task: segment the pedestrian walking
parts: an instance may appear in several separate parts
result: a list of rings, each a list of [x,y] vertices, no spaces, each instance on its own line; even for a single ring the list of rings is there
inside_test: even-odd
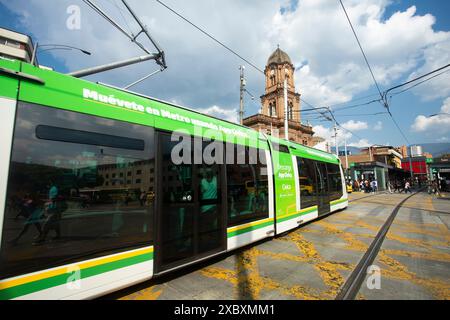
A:
[[[404,188],[405,194],[409,192],[412,193],[410,189],[410,183],[408,180],[405,182],[405,186]]]
[[[377,180],[375,179],[371,182],[371,186],[372,192],[373,193],[377,192],[378,184],[377,185]]]

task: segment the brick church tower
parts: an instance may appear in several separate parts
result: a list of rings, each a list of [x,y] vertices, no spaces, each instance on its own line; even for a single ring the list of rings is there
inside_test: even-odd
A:
[[[287,116],[289,120],[289,140],[302,144],[311,146],[319,142],[317,138],[313,137],[314,133],[311,126],[302,125],[301,121],[300,108],[300,94],[295,91],[294,73],[295,69],[288,54],[283,51],[278,47],[271,55],[268,60],[264,71],[265,75],[265,94],[261,96],[261,102],[262,106],[261,113],[245,118],[243,124],[259,131],[284,138],[284,121],[285,117],[284,90],[284,82],[287,78],[287,101],[288,107]]]

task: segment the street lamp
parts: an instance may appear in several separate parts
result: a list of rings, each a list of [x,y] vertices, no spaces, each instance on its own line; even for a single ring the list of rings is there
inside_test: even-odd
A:
[[[80,48],[68,45],[56,44],[49,44],[39,45],[39,43],[36,43],[36,45],[33,51],[32,59],[31,60],[31,64],[35,65],[35,61],[37,60],[37,54],[39,49],[42,48],[49,47],[48,49],[40,50],[40,52],[43,52],[53,50],[76,50],[82,52],[82,53],[87,55],[91,55],[91,52],[88,51]]]

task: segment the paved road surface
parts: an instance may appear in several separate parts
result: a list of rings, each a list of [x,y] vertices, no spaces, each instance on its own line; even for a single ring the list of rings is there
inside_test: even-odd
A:
[[[334,299],[342,286],[366,251],[376,234],[396,205],[406,198],[406,194],[378,194],[367,198],[367,194],[355,193],[349,196],[351,201],[349,208],[308,224],[281,237],[276,238],[196,266],[158,280],[152,280],[105,297],[109,299],[133,299],[137,300],[158,299],[279,299],[285,300],[310,299]],[[406,201],[400,210],[389,231],[374,264],[381,269],[380,289],[368,289],[365,281],[356,299],[450,299],[450,201],[434,197],[425,193],[419,193]]]

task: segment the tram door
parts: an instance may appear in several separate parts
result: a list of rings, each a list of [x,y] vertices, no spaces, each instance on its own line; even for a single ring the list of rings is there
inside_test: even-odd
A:
[[[159,186],[157,227],[156,260],[156,272],[160,272],[195,260],[225,250],[226,228],[224,219],[222,187],[224,171],[224,166],[220,164],[196,164],[204,161],[195,161],[194,153],[201,156],[204,145],[200,142],[195,150],[196,144],[187,136],[182,144],[178,141],[172,141],[169,134],[159,133],[159,151],[158,156]],[[190,155],[186,153],[190,145],[191,149]]]
[[[318,193],[317,191],[318,201],[318,214],[319,216],[330,212],[329,186],[328,183],[327,167],[325,163],[321,162],[316,162],[317,178],[317,187]]]

